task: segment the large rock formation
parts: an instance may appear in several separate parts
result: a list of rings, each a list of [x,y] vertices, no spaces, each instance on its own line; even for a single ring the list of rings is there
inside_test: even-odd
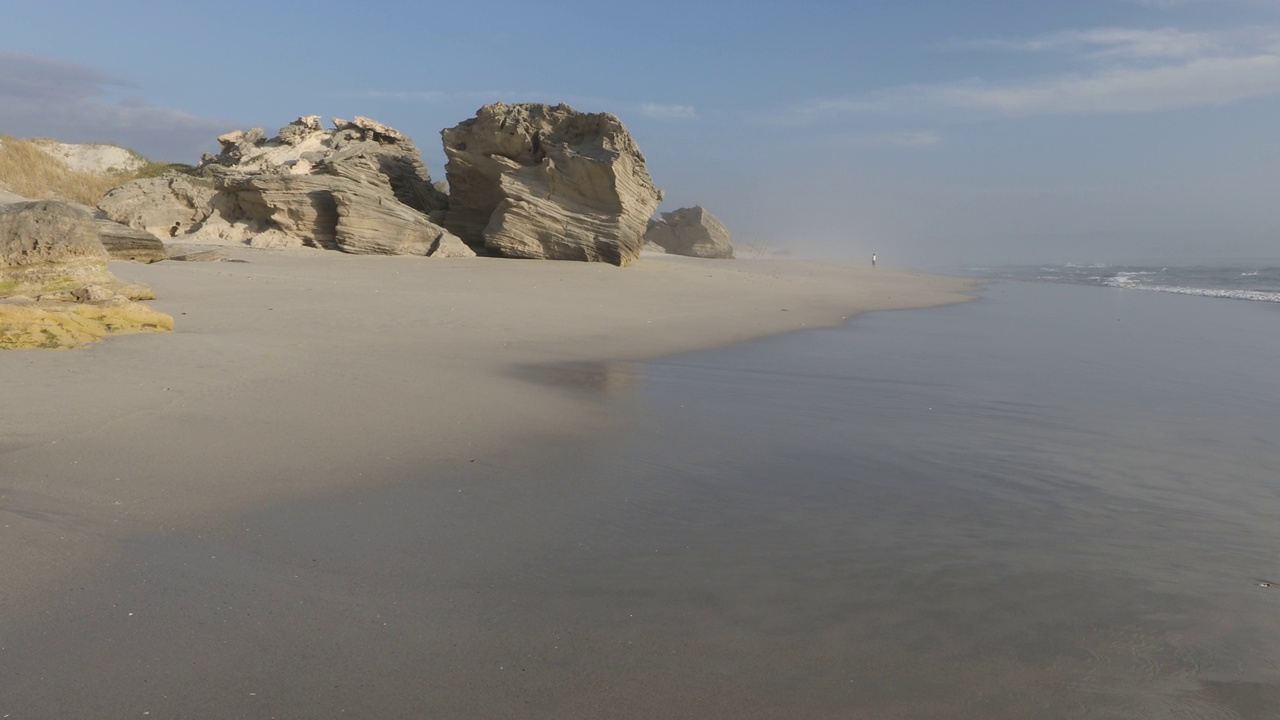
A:
[[[148,263],[166,259],[167,253],[164,244],[152,234],[126,225],[99,217],[94,223],[98,238],[112,259]],[[28,202],[33,200],[0,190],[0,206],[17,203]]]
[[[94,284],[108,284],[115,281],[105,266],[110,257],[98,237],[98,233],[91,215],[66,203],[54,201],[30,201],[0,206],[0,297],[18,294],[36,295]]]
[[[194,178],[176,174],[130,183],[110,191],[98,206],[109,218],[181,243],[241,243],[259,247],[312,247],[364,254],[404,254],[438,256],[475,255],[467,246],[440,225],[448,198],[434,187],[413,141],[394,129],[360,116],[351,122],[335,119],[333,131],[324,131],[317,116],[307,116],[285,126],[277,137],[268,139],[260,128],[221,135],[222,152],[204,157]]]
[[[717,218],[700,206],[689,207],[662,214],[660,219],[650,220],[645,235],[646,242],[652,243],[668,253],[695,257],[727,259],[734,257],[729,232]]]
[[[474,117],[442,132],[447,160],[446,171],[450,193],[445,226],[469,243],[508,257],[601,261],[625,266],[640,253],[647,222],[662,198],[646,170],[644,157],[619,119],[608,113],[582,113],[566,105],[495,104],[483,106]]]
[[[112,259],[148,263],[166,259],[168,253],[163,242],[153,234],[111,220],[96,218],[95,223],[99,239]]]
[[[120,283],[107,269],[108,253],[99,239],[98,222],[87,212],[69,204],[53,201],[34,201],[0,206],[0,349],[28,347],[75,347],[114,333],[165,331],[172,329],[172,318],[132,301],[153,297],[145,287]]]
[[[99,202],[98,208],[108,219],[151,234],[162,240],[176,235],[189,233],[216,211],[215,197],[217,192],[211,179],[190,176],[174,172],[158,177],[139,179],[121,185],[107,192]]]

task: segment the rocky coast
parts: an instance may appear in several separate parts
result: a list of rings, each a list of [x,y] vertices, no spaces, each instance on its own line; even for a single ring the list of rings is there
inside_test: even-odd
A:
[[[497,108],[444,137],[455,144],[447,185],[431,182],[407,139],[363,117],[325,130],[304,117],[271,139],[254,132],[223,136],[223,152],[202,161],[208,172],[138,179],[108,192],[97,209],[50,201],[9,204],[8,273],[41,283],[12,281],[8,310],[90,313],[111,333],[123,331],[106,313],[128,307],[149,313],[144,333],[68,352],[22,349],[0,351],[5,413],[0,414],[0,517],[6,544],[0,565],[0,636],[23,632],[44,608],[116,573],[123,546],[142,536],[230,537],[238,515],[258,508],[435,475],[435,469],[484,462],[517,448],[553,442],[591,443],[603,433],[628,430],[598,401],[571,388],[581,382],[626,399],[628,362],[842,322],[859,313],[962,302],[972,286],[965,280],[780,259],[734,259],[725,226],[700,207],[651,218],[659,199],[637,150],[611,115],[581,117],[559,107]],[[493,146],[476,156],[475,125],[494,124],[495,114],[508,113],[511,150]],[[31,241],[30,222],[49,216],[72,230],[46,235],[74,238],[70,245]],[[481,191],[459,216],[449,210],[467,184]],[[9,687],[38,692],[39,678],[8,678]],[[88,602],[106,608],[112,598],[94,596]]]
[[[701,207],[652,216],[660,200],[635,143],[615,116],[559,106],[496,104],[444,133],[448,183],[433,183],[411,139],[369,118],[335,119],[327,131],[316,116],[301,117],[270,138],[259,128],[221,136],[221,153],[206,155],[194,171],[134,179],[107,192],[96,209],[62,201],[2,195],[1,326],[8,347],[76,347],[119,332],[152,332],[69,354],[20,349],[0,352],[6,411],[0,417],[0,501],[11,546],[0,560],[0,611],[9,614],[109,556],[115,539],[141,528],[198,527],[232,510],[277,498],[387,479],[406,467],[494,451],[522,436],[583,433],[597,426],[590,407],[558,390],[526,381],[519,368],[643,359],[843,321],[858,312],[920,307],[964,300],[966,281],[785,260],[734,260],[727,229]],[[39,145],[85,174],[99,156],[123,162],[101,146]],[[539,263],[528,258],[598,261]]]

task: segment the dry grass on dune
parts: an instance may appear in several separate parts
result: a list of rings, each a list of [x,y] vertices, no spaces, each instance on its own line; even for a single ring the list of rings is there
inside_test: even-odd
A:
[[[150,162],[137,171],[110,171],[102,173],[84,172],[71,169],[63,162],[40,149],[38,143],[55,141],[17,139],[6,135],[0,135],[0,187],[22,196],[34,199],[54,199],[94,206],[108,190],[136,178],[158,175],[167,170],[181,167]]]

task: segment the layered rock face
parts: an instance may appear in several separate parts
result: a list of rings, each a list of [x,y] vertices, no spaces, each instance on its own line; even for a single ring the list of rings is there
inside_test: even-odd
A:
[[[699,205],[662,214],[660,219],[650,220],[645,235],[646,242],[652,243],[668,253],[702,258],[729,259],[734,257],[728,230],[717,218]]]
[[[111,220],[96,218],[95,223],[99,239],[112,259],[148,263],[166,259],[167,253],[164,243],[152,234]]]
[[[566,105],[496,103],[479,109],[475,117],[442,132],[450,197],[444,225],[471,245],[481,245],[494,254],[510,257],[594,261],[625,265],[639,255],[647,222],[662,198],[646,170],[644,157],[619,119],[608,113],[582,113]]]
[[[148,263],[166,259],[167,253],[164,244],[151,233],[100,217],[95,217],[95,226],[98,238],[112,259]],[[33,200],[11,193],[0,191],[0,206],[16,203],[31,202]]]
[[[394,129],[360,116],[351,122],[335,119],[333,131],[324,131],[317,116],[307,116],[285,127],[276,138],[267,139],[261,128],[221,135],[222,152],[204,157],[194,178],[175,174],[129,183],[106,194],[98,207],[111,219],[180,243],[242,243],[257,247],[313,247],[362,254],[404,254],[438,256],[474,255],[467,246],[440,225],[448,198],[434,187],[413,141]]]
[[[99,239],[98,222],[87,212],[69,204],[53,201],[34,201],[0,206],[0,349],[32,347],[58,348],[79,346],[112,333],[153,332],[172,330],[172,318],[132,301],[153,297],[146,287],[121,283],[107,270],[108,252]]]
[[[99,209],[108,219],[151,234],[160,239],[190,232],[215,212],[214,200],[217,193],[212,180],[175,173],[169,173],[160,177],[140,179],[123,184],[107,192],[99,202]]]
[[[114,279],[107,270],[106,263],[111,258],[98,238],[98,233],[91,215],[66,203],[54,201],[31,201],[0,206],[0,295],[39,294],[93,284],[111,283]]]

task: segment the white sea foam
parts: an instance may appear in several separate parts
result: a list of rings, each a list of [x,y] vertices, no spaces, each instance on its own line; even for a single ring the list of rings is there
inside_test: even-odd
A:
[[[1118,272],[1112,277],[1106,280],[1105,284],[1116,287],[1131,287],[1140,286],[1142,276],[1157,274],[1150,271],[1132,271],[1130,272]]]
[[[1280,303],[1280,292],[1228,289],[1215,289],[1158,285],[1128,285],[1122,287],[1196,296]]]

